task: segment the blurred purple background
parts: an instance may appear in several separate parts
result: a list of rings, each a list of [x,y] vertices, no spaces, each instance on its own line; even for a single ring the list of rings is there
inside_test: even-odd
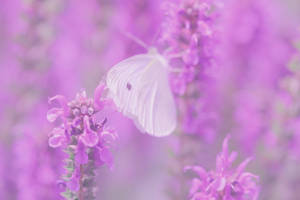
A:
[[[300,160],[300,40],[299,36],[300,2],[296,0],[229,0],[170,1],[150,0],[1,0],[0,9],[0,185],[0,200],[49,200],[60,199],[57,181],[62,172],[62,154],[60,150],[48,147],[48,134],[53,127],[46,119],[46,114],[49,108],[48,98],[60,93],[71,100],[80,89],[85,88],[89,96],[93,96],[93,92],[100,81],[105,79],[105,74],[113,65],[130,56],[147,51],[123,33],[130,33],[147,44],[163,50],[170,46],[178,51],[190,52],[187,59],[173,61],[172,67],[184,66],[187,72],[174,77],[170,74],[170,80],[178,106],[180,125],[173,135],[162,138],[156,138],[139,132],[131,121],[118,112],[110,110],[101,113],[98,117],[107,117],[109,126],[116,128],[119,138],[117,147],[114,151],[115,166],[112,171],[103,166],[97,173],[97,199],[160,200],[170,199],[175,200],[190,199],[187,192],[190,185],[191,175],[182,171],[185,165],[200,165],[209,170],[215,168],[216,154],[222,150],[222,142],[227,134],[231,135],[229,148],[239,152],[238,162],[252,155],[254,157],[246,169],[259,176],[260,194],[258,199],[267,200],[300,200],[300,172],[299,168]],[[209,18],[203,19],[205,26],[197,22],[198,26],[205,27],[213,33],[199,39],[201,49],[193,49],[182,44],[186,36],[190,41],[193,36],[179,29],[182,17],[178,10],[184,10],[185,2],[204,2],[214,7]],[[185,100],[179,97],[183,94],[198,94],[193,98]]]

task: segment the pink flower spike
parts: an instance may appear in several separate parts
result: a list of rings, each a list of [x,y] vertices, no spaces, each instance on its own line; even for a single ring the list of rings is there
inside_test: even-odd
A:
[[[236,157],[237,153],[228,153],[228,141],[229,137],[225,137],[222,147],[222,151],[218,154],[216,162],[217,162],[217,166],[215,171],[206,172],[202,167],[198,166],[187,166],[183,169],[188,170],[198,171],[198,177],[194,178],[190,190],[191,194],[191,200],[202,200],[206,199],[211,200],[219,199],[228,200],[244,200],[248,199],[254,200],[257,198],[259,191],[259,187],[257,183],[258,177],[248,172],[244,172],[244,170],[247,165],[251,160],[251,158],[247,159],[243,162],[236,168],[232,168],[232,162]]]
[[[95,103],[93,98],[88,98],[84,89],[77,93],[75,99],[67,102],[64,96],[58,95],[49,99],[49,104],[56,99],[61,107],[57,108],[51,108],[46,115],[49,121],[54,122],[59,117],[61,120],[61,124],[56,127],[48,136],[48,142],[50,147],[58,147],[62,146],[67,157],[64,161],[64,173],[63,178],[64,182],[60,185],[64,191],[73,191],[71,199],[80,197],[87,198],[94,198],[94,191],[96,186],[93,184],[88,184],[95,182],[95,175],[94,171],[100,166],[106,164],[111,170],[113,166],[113,157],[109,149],[117,138],[117,135],[114,130],[106,128],[105,124],[107,121],[106,116],[102,122],[97,122],[95,115],[99,108],[103,108],[107,105],[107,101],[100,99],[105,86],[100,84],[96,90],[95,95],[95,101],[99,101],[99,104]],[[88,183],[86,183],[86,177],[88,177]],[[81,195],[77,195],[79,190]]]

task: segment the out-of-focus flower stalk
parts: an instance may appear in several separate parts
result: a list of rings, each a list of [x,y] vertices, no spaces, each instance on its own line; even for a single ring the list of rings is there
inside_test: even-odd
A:
[[[222,113],[219,114],[223,119],[221,124],[222,128],[232,133],[233,138],[237,139],[237,143],[239,148],[243,153],[256,155],[256,166],[261,166],[260,170],[265,171],[260,174],[260,178],[263,186],[260,197],[263,199],[273,198],[274,180],[280,176],[283,168],[279,167],[284,165],[287,149],[283,150],[283,145],[276,145],[277,134],[274,135],[274,127],[278,134],[278,124],[274,122],[274,118],[285,118],[286,114],[282,113],[278,115],[273,111],[278,99],[282,99],[285,103],[287,99],[283,94],[279,86],[280,80],[290,74],[286,67],[289,60],[294,51],[291,42],[294,34],[293,27],[283,27],[282,24],[285,20],[280,4],[266,0],[257,1],[253,0],[237,1],[239,0],[231,0],[226,3],[224,9],[228,12],[224,12],[221,22],[222,39],[222,46],[220,47],[222,60],[223,65],[219,82],[219,87],[222,100]],[[282,190],[274,196],[278,197],[280,192],[282,198],[289,199],[288,194]],[[285,138],[279,139],[283,142]],[[283,126],[287,126],[285,122]],[[292,107],[295,105],[291,103]],[[277,151],[280,149],[284,151]]]
[[[264,167],[271,168],[273,170],[266,170],[264,174],[265,182],[265,195],[270,196],[274,199],[281,199],[283,198],[292,199],[300,194],[297,188],[299,187],[300,177],[297,173],[298,169],[296,166],[300,163],[299,155],[300,156],[299,150],[300,140],[299,117],[300,109],[299,105],[300,97],[300,56],[299,41],[297,41],[295,46],[298,46],[298,52],[294,53],[288,66],[289,73],[281,79],[278,86],[279,88],[276,94],[275,99],[272,104],[271,116],[272,116],[267,134],[266,134],[264,143],[267,147],[264,157],[261,161]]]
[[[7,104],[11,113],[10,117],[14,125],[10,127],[9,134],[12,149],[6,149],[7,157],[11,179],[11,183],[5,185],[13,189],[6,189],[8,196],[4,199],[32,200],[30,199],[56,199],[59,197],[53,191],[57,190],[55,184],[53,184],[56,174],[59,170],[59,165],[55,165],[60,156],[54,151],[42,144],[46,139],[47,125],[43,124],[47,120],[41,120],[43,115],[47,108],[47,104],[41,99],[46,98],[51,86],[44,84],[48,77],[49,67],[49,58],[47,54],[55,35],[55,30],[54,25],[59,13],[62,3],[58,1],[38,1],[34,0],[30,1],[19,2],[19,6],[21,7],[19,15],[14,19],[16,23],[20,23],[21,31],[15,34],[18,36],[9,42],[15,41],[18,46],[13,53],[19,62],[17,66],[4,66],[8,68],[13,67],[14,74],[11,78],[15,78],[10,87],[14,92],[14,98],[12,102]],[[36,128],[38,123],[42,128]],[[15,157],[12,160],[10,156]]]
[[[223,66],[220,74],[219,87],[223,100],[221,117],[224,118],[223,123],[226,129],[236,136],[241,144],[241,148],[245,153],[251,154],[264,134],[270,117],[270,107],[277,89],[278,82],[282,76],[288,73],[285,67],[293,51],[291,43],[291,31],[281,27],[280,20],[280,12],[282,12],[276,2],[271,3],[267,0],[247,0],[243,1],[231,0],[224,5],[225,12],[221,20],[222,25],[221,30],[222,39],[222,44],[220,48]]]
[[[165,19],[162,25],[162,31],[160,41],[161,48],[165,49],[164,55],[169,59],[171,71],[170,80],[172,89],[176,98],[179,114],[179,127],[177,131],[178,139],[175,149],[175,167],[171,170],[174,178],[171,188],[176,188],[176,192],[173,190],[169,192],[172,199],[183,199],[187,197],[185,176],[182,172],[182,168],[188,163],[192,162],[194,148],[199,145],[194,141],[211,141],[214,136],[216,119],[212,106],[214,103],[213,96],[208,99],[208,95],[213,94],[214,79],[217,66],[215,55],[215,48],[217,44],[217,15],[219,7],[214,1],[196,0],[186,0],[181,2],[168,2],[163,5],[165,13]]]

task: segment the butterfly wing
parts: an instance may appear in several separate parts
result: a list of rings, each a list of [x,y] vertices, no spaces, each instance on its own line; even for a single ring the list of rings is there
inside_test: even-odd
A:
[[[142,132],[146,132],[155,136],[165,136],[173,132],[176,127],[177,120],[176,115],[176,106],[168,82],[168,74],[167,63],[164,58],[157,54],[141,54],[129,58],[112,67],[112,69],[108,72],[106,81],[109,89],[109,95],[111,96],[119,110],[124,114],[134,120],[135,124]]]

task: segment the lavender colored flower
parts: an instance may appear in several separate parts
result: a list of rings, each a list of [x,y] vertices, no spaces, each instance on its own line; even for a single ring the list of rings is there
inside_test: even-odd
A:
[[[216,38],[215,21],[216,17],[215,12],[211,11],[215,8],[214,2],[210,2],[201,0],[185,0],[178,4],[168,2],[164,5],[165,15],[165,19],[162,26],[163,29],[160,40],[163,45],[166,46],[170,58],[175,57],[172,61],[172,65],[171,65],[176,73],[173,73],[171,77],[171,85],[175,94],[182,95],[185,93],[189,84],[200,79],[210,71],[214,64],[214,46]]]
[[[72,199],[74,196],[80,199],[88,199],[95,195],[94,178],[95,175],[94,170],[99,166],[106,164],[111,168],[113,167],[113,159],[110,150],[117,138],[116,132],[112,129],[105,127],[107,121],[106,117],[101,123],[96,122],[95,115],[111,102],[110,101],[101,97],[105,88],[104,84],[100,83],[96,90],[95,89],[94,99],[87,97],[85,91],[83,90],[77,94],[75,99],[69,102],[68,103],[64,96],[58,95],[49,99],[49,102],[57,101],[61,107],[55,107],[49,110],[47,114],[47,119],[51,122],[53,122],[60,118],[62,123],[49,134],[49,145],[54,148],[59,147],[63,147],[65,152],[70,156],[65,161],[65,165],[66,173],[63,177],[66,189],[62,194],[66,199]]]
[[[237,156],[236,152],[229,153],[228,149],[228,145],[229,135],[223,140],[223,146],[222,150],[218,155],[216,161],[216,169],[213,171],[207,171],[200,166],[186,166],[184,170],[191,170],[195,172],[199,177],[192,179],[192,185],[190,189],[190,199],[193,200],[246,200],[254,200],[258,198],[259,188],[257,182],[259,177],[249,172],[244,172],[246,165],[252,160],[249,157],[240,164],[239,164],[237,168],[233,168],[232,165]]]
[[[162,32],[160,40],[161,44],[166,50],[166,56],[169,57],[171,70],[170,77],[170,81],[171,87],[174,93],[178,98],[179,109],[182,126],[182,130],[186,133],[198,134],[203,136],[207,140],[211,140],[214,136],[214,132],[212,127],[216,124],[217,120],[215,113],[215,99],[208,97],[214,94],[215,79],[217,72],[217,65],[216,49],[218,45],[218,22],[219,14],[221,10],[216,1],[196,0],[187,0],[176,3],[170,1],[164,5],[165,19],[162,24]],[[206,114],[203,116],[204,110]]]
[[[214,84],[215,80],[215,73],[217,65],[215,51],[218,43],[217,38],[218,34],[217,29],[217,23],[219,8],[215,1],[197,0],[185,0],[169,2],[164,5],[165,18],[162,24],[162,31],[160,41],[162,48],[165,49],[165,56],[169,58],[171,72],[169,77],[172,90],[176,97],[180,119],[178,131],[178,145],[174,148],[176,167],[170,169],[172,172],[172,181],[170,181],[170,191],[168,193],[172,199],[182,199],[186,196],[185,179],[181,170],[186,163],[193,158],[193,153],[186,152],[192,152],[200,146],[196,141],[201,142],[212,142],[215,136],[216,130],[217,116],[215,112]],[[176,192],[171,190],[176,188]]]

